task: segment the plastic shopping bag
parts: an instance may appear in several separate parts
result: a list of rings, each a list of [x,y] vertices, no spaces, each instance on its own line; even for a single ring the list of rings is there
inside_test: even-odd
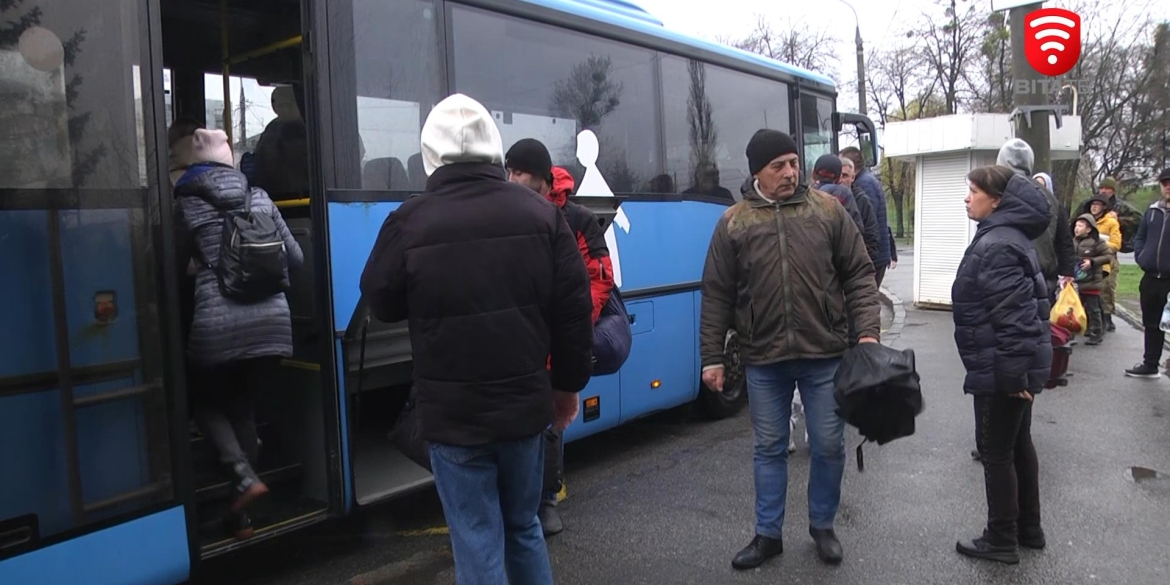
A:
[[[1170,332],[1170,293],[1167,296],[1168,303],[1162,314],[1160,325],[1160,329],[1165,332]]]
[[[1081,303],[1076,289],[1070,285],[1066,285],[1060,292],[1050,314],[1050,321],[1076,335],[1086,332],[1088,322],[1087,315]]]

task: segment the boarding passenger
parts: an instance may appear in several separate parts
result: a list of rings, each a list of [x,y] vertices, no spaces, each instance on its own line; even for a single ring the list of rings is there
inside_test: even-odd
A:
[[[280,291],[257,300],[243,301],[224,294],[223,280],[216,268],[221,264],[221,240],[225,213],[249,211],[266,216],[283,246],[284,270],[299,268],[303,262],[303,254],[277,209],[264,190],[250,185],[243,173],[233,168],[232,149],[223,130],[207,130],[180,118],[169,131],[170,167],[174,182],[176,239],[180,266],[191,268],[195,278],[193,315],[188,334],[188,358],[194,418],[202,434],[217,448],[221,462],[232,474],[237,495],[224,522],[229,532],[242,539],[252,536],[253,528],[246,509],[269,490],[256,473],[258,446],[254,409],[257,389],[272,383],[282,359],[293,355],[291,315],[285,295]]]
[[[578,392],[587,385],[592,371],[589,278],[575,239],[558,207],[523,187],[507,182],[500,132],[483,104],[457,93],[433,107],[422,128],[421,149],[428,178],[425,193],[407,200],[386,218],[362,275],[360,287],[374,317],[385,322],[408,320],[413,354],[415,409],[420,436],[429,444],[431,465],[451,537],[457,581],[461,585],[513,583],[551,585],[551,565],[538,517],[542,486],[543,430],[566,428],[579,412]]]
[[[594,326],[594,375],[615,373],[629,355],[631,333],[628,320],[614,285],[613,270],[603,231],[597,218],[589,209],[568,200],[576,185],[568,170],[552,166],[551,157],[544,144],[534,139],[522,139],[513,145],[505,156],[505,165],[511,182],[525,185],[561,208],[576,241],[590,278],[590,290],[593,306],[591,322]],[[544,492],[539,514],[545,537],[563,532],[563,523],[556,510],[558,495],[563,487],[563,437],[560,431],[549,429],[546,433],[545,474]]]
[[[879,228],[879,244],[877,256],[873,260],[877,284],[879,289],[884,279],[885,272],[890,262],[890,249],[895,245],[892,239],[881,236],[881,227],[888,225],[886,195],[879,180],[864,164],[864,157],[859,148],[850,146],[842,150],[838,155],[850,159],[855,169],[854,181],[855,191],[860,190],[868,196],[874,212]]]

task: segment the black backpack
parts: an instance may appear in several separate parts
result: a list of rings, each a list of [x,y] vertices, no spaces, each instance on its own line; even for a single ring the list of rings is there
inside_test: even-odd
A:
[[[273,217],[263,212],[256,212],[251,209],[252,188],[246,192],[243,208],[227,210],[217,207],[224,219],[222,227],[218,261],[215,265],[207,263],[217,276],[220,293],[226,298],[245,303],[258,302],[284,292],[290,287],[284,240]]]

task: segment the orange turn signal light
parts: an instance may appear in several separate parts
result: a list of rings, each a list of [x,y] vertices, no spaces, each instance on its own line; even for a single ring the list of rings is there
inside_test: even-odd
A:
[[[661,380],[653,380],[650,385],[652,389],[658,389],[661,385]]]

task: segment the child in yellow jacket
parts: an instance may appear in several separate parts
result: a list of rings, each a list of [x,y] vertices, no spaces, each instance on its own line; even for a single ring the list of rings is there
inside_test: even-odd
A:
[[[1106,281],[1106,285],[1102,290],[1101,298],[1106,331],[1116,331],[1112,319],[1115,307],[1115,299],[1118,274],[1120,270],[1117,254],[1122,245],[1122,235],[1119,222],[1114,214],[1108,212],[1108,202],[1104,195],[1097,194],[1090,201],[1090,212],[1096,220],[1101,239],[1106,242],[1111,254],[1109,274]]]

